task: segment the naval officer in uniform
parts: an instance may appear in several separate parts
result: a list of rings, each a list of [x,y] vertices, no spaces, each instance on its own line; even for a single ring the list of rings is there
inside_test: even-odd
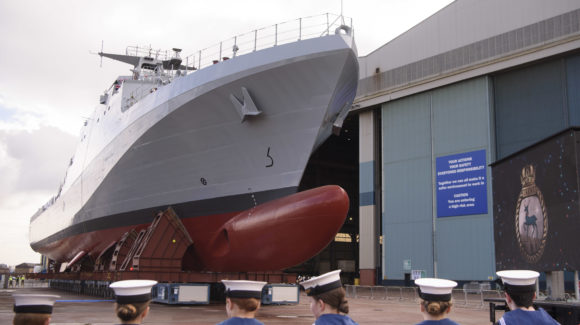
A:
[[[505,291],[505,299],[510,311],[505,313],[501,319],[495,324],[506,325],[525,324],[536,325],[550,325],[559,323],[555,320],[542,308],[535,310],[533,306],[533,301],[536,296],[536,283],[539,273],[535,271],[527,270],[505,270],[496,272],[496,273],[502,280]]]
[[[158,282],[151,280],[125,280],[123,281],[118,281],[110,284],[110,288],[114,290],[116,298],[115,311],[116,316],[121,320],[121,324],[141,324],[144,318],[147,316],[150,309],[149,305],[151,298],[151,288]]]
[[[222,280],[222,282],[225,286],[226,304],[226,311],[228,319],[218,324],[219,325],[262,325],[264,324],[254,318],[256,313],[260,306],[262,289],[266,284],[266,282],[241,280]]]
[[[14,294],[14,309],[15,315],[13,319],[13,325],[46,325],[50,323],[54,302],[61,297],[54,295],[30,294]]]
[[[420,303],[420,310],[423,315],[424,321],[417,324],[418,325],[460,325],[447,317],[451,310],[452,304],[452,289],[457,286],[456,282],[450,280],[435,278],[421,278],[414,281],[418,288],[418,293],[421,300]]]
[[[349,309],[348,302],[346,298],[346,294],[340,279],[340,274],[341,270],[335,270],[302,282],[301,283],[310,299],[310,308],[316,319],[314,324],[319,325],[329,324],[338,325],[357,325],[348,315]]]

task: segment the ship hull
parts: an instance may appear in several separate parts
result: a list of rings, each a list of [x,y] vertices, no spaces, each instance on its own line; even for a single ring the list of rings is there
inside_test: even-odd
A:
[[[303,262],[306,256],[312,256],[321,251],[332,239],[343,223],[349,207],[348,194],[339,186],[325,186],[283,197],[244,211],[188,217],[190,213],[196,210],[197,202],[188,202],[172,207],[192,238],[194,243],[182,260],[184,270],[201,271],[234,272],[275,271],[284,269]],[[96,257],[115,244],[127,231],[144,229],[150,224],[154,211],[159,212],[164,210],[160,207],[149,211],[137,211],[121,216],[114,216],[126,220],[135,220],[133,225],[122,226],[117,222],[101,222],[102,229],[63,238],[39,249],[42,254],[53,253],[67,254],[72,251],[83,255]]]
[[[146,224],[158,210],[168,207],[176,209],[194,240],[202,235],[199,230],[211,232],[205,225],[213,223],[222,227],[241,213],[295,193],[311,152],[329,136],[334,119],[354,98],[358,76],[356,55],[344,36],[336,35],[266,50],[224,62],[175,80],[173,85],[164,87],[123,111],[125,118],[120,132],[111,138],[104,127],[89,124],[89,138],[85,140],[85,159],[82,173],[50,207],[31,219],[31,247],[58,262],[71,261],[81,250],[95,257],[126,231]],[[245,88],[261,115],[242,118],[236,109],[232,97],[241,102],[248,101],[241,89]],[[212,270],[235,270],[235,263],[205,261],[204,268]],[[257,264],[264,270],[279,270],[280,264]],[[262,215],[277,211],[279,207],[268,207]],[[341,224],[346,214],[341,212],[335,219]],[[309,251],[300,260],[313,256]],[[229,260],[236,260],[233,252]],[[99,141],[107,144],[95,146]]]

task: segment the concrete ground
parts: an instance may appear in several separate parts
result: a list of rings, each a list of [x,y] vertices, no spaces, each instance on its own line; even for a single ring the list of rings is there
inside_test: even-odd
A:
[[[0,290],[0,324],[11,324],[13,316],[13,300],[11,296],[14,293],[25,293],[56,294],[61,296],[60,300],[55,305],[51,323],[59,325],[80,324],[87,325],[114,324],[118,321],[113,313],[113,301],[44,288],[17,288]],[[349,298],[350,316],[360,324],[416,324],[422,320],[418,305],[415,301],[381,300],[371,300],[367,298]],[[144,324],[215,324],[227,318],[223,304],[198,305],[192,306],[152,304],[149,316],[144,320]],[[302,294],[298,305],[262,305],[256,317],[266,324],[312,324],[315,320],[309,309],[309,298]],[[478,324],[490,324],[488,308],[464,307],[456,307],[451,311],[450,318],[463,325]],[[499,311],[497,317],[502,317]]]

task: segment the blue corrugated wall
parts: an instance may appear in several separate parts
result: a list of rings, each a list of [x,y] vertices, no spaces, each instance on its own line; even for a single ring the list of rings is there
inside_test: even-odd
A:
[[[425,270],[427,276],[434,276],[435,269],[438,277],[460,280],[488,280],[495,272],[492,212],[491,179],[489,167],[487,172],[488,214],[437,218],[433,186],[436,157],[485,149],[487,165],[568,127],[580,125],[580,55],[576,54],[545,61],[486,77],[469,80],[383,104],[382,109],[382,170],[382,174],[383,258],[383,280],[404,280],[404,261],[411,260],[411,269]],[[361,164],[361,193],[371,192],[363,183],[364,172]]]
[[[384,266],[383,279],[404,279],[403,260],[410,260],[413,270],[425,270],[427,276],[436,276],[458,280],[486,280],[494,273],[494,259],[492,221],[491,214],[437,218],[434,205],[433,176],[436,157],[484,149],[489,163],[491,150],[490,121],[491,117],[489,79],[484,77],[431,91],[386,104],[382,107],[383,163],[383,204]]]

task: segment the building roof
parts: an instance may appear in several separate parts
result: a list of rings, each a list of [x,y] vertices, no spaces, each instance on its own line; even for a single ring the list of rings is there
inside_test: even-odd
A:
[[[33,267],[40,264],[32,263],[21,263],[21,264],[14,266],[17,268],[35,268]]]
[[[355,103],[362,108],[374,105],[462,80],[487,74],[575,49],[580,48],[580,2],[572,0],[549,2],[542,0],[513,0],[508,2],[500,0],[457,0],[403,34],[366,56],[359,58],[360,68],[360,80]]]

